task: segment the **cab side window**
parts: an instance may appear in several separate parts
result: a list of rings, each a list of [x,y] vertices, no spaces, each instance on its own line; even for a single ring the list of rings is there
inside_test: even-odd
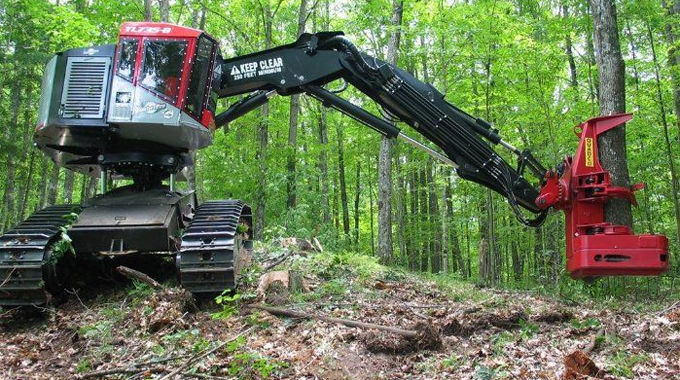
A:
[[[132,82],[134,73],[138,47],[138,39],[124,39],[120,41],[118,61],[117,74],[120,76]]]
[[[211,78],[209,77],[211,60],[214,47],[214,43],[203,35],[199,40],[197,46],[192,70],[190,76],[189,86],[187,94],[186,109],[190,113],[200,119],[206,99],[206,93],[208,92]]]

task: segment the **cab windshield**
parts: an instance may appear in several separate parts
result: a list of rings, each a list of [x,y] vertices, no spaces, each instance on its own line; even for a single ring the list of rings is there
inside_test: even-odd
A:
[[[144,40],[144,58],[139,78],[139,83],[145,88],[164,98],[171,99],[174,103],[177,99],[179,94],[181,77],[187,48],[187,42],[182,40]]]

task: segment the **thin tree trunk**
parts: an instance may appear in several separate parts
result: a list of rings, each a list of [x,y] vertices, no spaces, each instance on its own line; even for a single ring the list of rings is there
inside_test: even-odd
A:
[[[169,0],[158,0],[160,13],[161,21],[162,22],[169,22]]]
[[[331,223],[330,202],[330,194],[328,172],[328,137],[327,114],[327,109],[323,105],[319,104],[320,111],[319,128],[319,141],[321,145],[319,156],[319,165],[321,181],[322,215],[324,225]],[[324,17],[322,17],[322,28],[327,31],[329,27],[330,10],[329,12],[329,1],[327,0],[324,3]]]
[[[451,236],[450,234],[452,256],[454,265],[457,270],[461,275],[465,276],[466,273],[464,260],[463,259],[459,241],[458,236],[458,232],[456,227],[454,223],[451,229]],[[450,176],[445,187],[446,201],[446,207],[448,210],[447,214],[449,219],[455,221],[452,197],[451,182]]]
[[[375,249],[374,216],[374,204],[373,185],[372,176],[369,176],[368,180],[369,186],[369,204],[370,210],[369,214],[370,216],[370,233],[371,253],[374,257],[375,253]]]
[[[626,22],[626,34],[629,38],[632,66],[633,78],[635,85],[635,99],[638,100],[641,94],[640,85],[640,77],[637,66],[637,48],[634,42],[629,22]],[[651,213],[649,203],[649,194],[652,193],[651,185],[644,175],[642,178],[646,185],[642,191],[642,208],[644,212],[646,225],[647,225],[647,231],[652,232],[654,231]],[[637,139],[639,147],[638,152],[645,152],[643,139]],[[635,106],[639,109],[637,113],[638,117],[642,117],[642,109],[638,101]]]
[[[421,169],[419,172],[419,179],[418,186],[420,205],[420,209],[419,213],[420,217],[420,222],[416,230],[414,238],[417,238],[420,244],[421,249],[420,256],[420,270],[424,272],[428,271],[429,266],[430,246],[429,248],[430,236],[428,205],[427,180],[426,169]]]
[[[378,252],[381,262],[388,263],[392,261],[393,257],[392,224],[391,195],[392,197],[392,176],[391,172],[392,154],[392,140],[382,136],[380,147],[380,153],[378,163],[379,172],[378,185]],[[401,28],[403,12],[403,2],[399,0],[393,0],[392,7],[391,25],[393,29],[391,30],[387,53],[387,62],[394,65],[396,64],[401,34]]]
[[[15,209],[15,201],[14,197],[15,191],[15,184],[16,168],[17,162],[15,158],[20,148],[16,146],[16,136],[18,132],[18,127],[19,114],[23,100],[21,82],[19,79],[15,79],[12,83],[10,90],[11,95],[10,112],[10,121],[8,127],[9,130],[6,141],[8,145],[4,148],[7,150],[6,174],[3,201],[3,215],[0,215],[0,230],[4,230],[13,226],[16,220]]]
[[[678,130],[678,138],[680,138],[680,47],[678,47],[678,24],[677,19],[680,14],[680,1],[676,0],[671,0],[668,6],[666,1],[662,1],[663,7],[667,9],[667,15],[665,29],[668,48],[668,65],[670,70],[673,87],[674,110],[676,117],[676,126]]]
[[[75,178],[75,174],[74,171],[66,169],[64,184],[64,193],[63,195],[64,199],[64,203],[68,204],[72,203],[73,199],[73,190]]]
[[[298,120],[300,112],[300,108],[299,95],[292,95],[290,102],[290,109],[288,141],[287,176],[287,205],[289,209],[294,208],[297,202],[296,181],[297,142],[297,138]],[[298,16],[297,33],[297,37],[304,33],[307,17],[307,0],[301,0]]]
[[[49,160],[45,157],[41,155],[42,172],[40,179],[40,190],[38,202],[36,209],[42,209],[45,205],[46,201],[48,181],[49,165]]]
[[[25,181],[25,185],[20,207],[19,220],[24,220],[29,199],[29,195],[32,189],[31,185],[33,178],[35,159],[35,150],[32,148],[30,156],[29,171],[27,177]]]
[[[439,222],[439,208],[437,194],[438,194],[437,185],[434,179],[436,174],[432,158],[428,159],[427,170],[428,192],[429,216],[430,222],[428,226],[428,230],[433,231],[433,238],[430,245],[431,249],[430,253],[431,261],[431,269],[432,273],[439,273],[441,270],[442,256],[441,249],[442,233]]]
[[[153,0],[144,0],[144,13],[145,21],[149,22],[153,21]]]
[[[409,178],[410,182],[409,191],[410,189],[410,209],[408,235],[408,239],[410,247],[409,262],[409,268],[412,270],[418,270],[418,261],[420,254],[420,239],[416,239],[416,231],[420,228],[418,220],[421,215],[419,212],[419,205],[418,174],[418,170],[412,170],[411,174]]]
[[[267,166],[269,134],[268,128],[269,120],[269,104],[267,103],[262,106],[262,116],[259,123],[258,130],[258,137],[259,143],[256,156],[259,164],[259,169],[258,186],[256,192],[256,201],[255,230],[254,235],[256,240],[262,240],[264,236],[266,205]],[[274,17],[276,12],[272,11],[269,1],[265,1],[265,6],[262,10],[262,17],[264,26],[265,48],[267,49],[271,48],[272,42],[272,26]]]
[[[625,68],[620,48],[617,21],[616,10],[613,0],[591,0],[595,40],[595,45],[597,50],[598,67],[600,88],[599,95],[600,115],[610,115],[625,112]],[[630,181],[627,164],[625,126],[608,131],[598,138],[599,150],[599,156],[603,166],[610,173],[613,185],[625,187],[630,187]],[[611,223],[632,226],[632,216],[630,203],[622,199],[614,198],[605,204],[605,219]]]
[[[341,126],[337,124],[336,129],[338,141],[338,174],[339,178],[342,212],[343,231],[346,242],[350,240],[350,221],[348,207],[348,198],[347,194],[345,170],[344,153],[344,146],[342,130]]]
[[[664,132],[664,136],[665,148],[671,175],[671,189],[675,215],[676,223],[676,238],[678,241],[678,246],[680,246],[680,187],[678,182],[678,178],[669,135],[669,130],[661,86],[660,72],[659,65],[657,58],[655,44],[651,26],[647,22],[647,34],[650,44],[654,66],[657,101],[659,108],[659,112]]]
[[[567,30],[565,34],[565,53],[566,53],[569,66],[570,80],[570,86],[575,90],[575,94],[578,94],[578,80],[577,76],[576,65],[573,52],[573,45],[571,35],[571,31]],[[563,5],[562,8],[563,17],[565,20],[569,18],[569,13],[567,5]]]
[[[356,168],[356,180],[355,187],[354,210],[354,244],[357,249],[359,248],[359,210],[361,190],[360,187],[361,165],[361,161],[357,159]]]
[[[49,180],[47,198],[47,205],[55,205],[57,201],[58,193],[58,189],[60,168],[58,164],[53,163],[51,172]]]

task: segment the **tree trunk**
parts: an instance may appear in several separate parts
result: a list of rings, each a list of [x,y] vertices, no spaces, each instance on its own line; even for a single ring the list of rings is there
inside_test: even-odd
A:
[[[668,65],[670,70],[673,87],[674,110],[676,117],[676,126],[678,130],[678,136],[680,139],[680,47],[678,47],[678,33],[677,29],[678,25],[677,18],[680,14],[680,1],[676,0],[671,0],[669,6],[664,0],[662,3],[663,7],[667,9],[667,21],[665,26],[667,45],[669,46],[668,51]]]
[[[330,193],[328,173],[328,137],[327,114],[327,109],[322,104],[318,104],[320,109],[319,128],[319,143],[321,144],[319,156],[319,165],[321,186],[322,214],[323,223],[327,225],[327,224],[331,223],[330,200]],[[322,19],[322,30],[328,30],[329,26],[329,1],[327,0],[324,3],[324,16]]]
[[[461,275],[465,276],[466,272],[458,237],[458,233],[455,222],[450,229],[451,248],[454,270],[457,270]],[[447,213],[449,219],[455,221],[452,198],[451,181],[450,176],[445,187]]]
[[[289,122],[288,145],[287,172],[287,205],[289,209],[295,207],[297,199],[296,188],[297,135],[298,123],[300,108],[299,95],[292,95],[290,102],[290,113]],[[296,37],[298,37],[305,32],[305,28],[307,17],[307,0],[301,0],[298,16],[297,34]]]
[[[6,172],[3,202],[3,215],[0,215],[0,230],[4,231],[5,229],[13,227],[16,219],[15,210],[15,186],[16,164],[15,158],[20,148],[15,145],[18,126],[19,114],[23,99],[21,87],[21,81],[15,78],[11,86],[10,122],[8,126],[9,130],[6,141],[8,145],[4,148],[7,152]]]
[[[371,251],[371,255],[375,256],[375,249],[374,216],[374,206],[373,185],[372,176],[369,176],[368,180],[369,186],[369,205],[370,209],[369,213],[370,217],[370,235]]]
[[[66,169],[64,184],[64,193],[63,195],[64,199],[64,203],[68,204],[72,203],[73,199],[73,190],[75,178],[75,174],[74,171]]]
[[[41,155],[42,156],[40,161],[42,165],[42,170],[40,182],[40,190],[38,204],[36,209],[41,209],[45,206],[46,200],[48,183],[49,161],[46,157]]]
[[[600,115],[610,115],[625,112],[625,68],[620,49],[616,10],[613,0],[590,0],[593,15],[594,37],[597,54],[600,89],[599,93]],[[610,174],[614,186],[630,187],[630,183],[627,162],[625,126],[608,131],[598,138],[599,150],[599,156],[603,166]],[[630,203],[622,199],[614,198],[605,204],[605,219],[611,223],[632,226],[632,216]]]
[[[161,21],[162,22],[169,22],[169,9],[170,5],[169,4],[169,0],[158,0],[160,13]]]
[[[576,94],[578,95],[578,83],[576,67],[573,51],[573,45],[571,35],[571,31],[567,30],[565,34],[565,53],[566,53],[569,66],[570,80],[570,86],[574,89]],[[563,19],[569,19],[568,5],[562,5]]]
[[[348,198],[347,194],[345,170],[344,153],[344,143],[343,141],[342,126],[337,124],[336,128],[338,141],[338,175],[339,177],[342,213],[343,231],[346,242],[350,240],[350,222],[348,208]]]
[[[357,249],[359,248],[359,213],[360,197],[361,193],[360,188],[361,164],[361,160],[357,160],[356,167],[356,181],[355,186],[354,209],[354,244]]]
[[[441,254],[442,258],[441,263],[442,264],[441,271],[446,274],[450,272],[449,269],[450,268],[449,261],[449,244],[448,221],[448,208],[450,193],[448,195],[446,190],[447,186],[442,186],[440,190],[440,195],[442,199],[441,226]]]
[[[153,20],[153,0],[144,0],[144,20],[148,22],[154,21]]]
[[[429,215],[430,222],[427,228],[435,233],[431,233],[432,238],[430,243],[431,269],[432,273],[439,273],[441,269],[442,258],[441,251],[442,232],[440,228],[439,219],[439,208],[437,194],[437,186],[435,180],[435,167],[433,164],[433,159],[428,158],[427,168],[427,172]]]
[[[379,172],[378,173],[378,252],[381,262],[386,264],[392,262],[393,253],[392,230],[391,196],[392,192],[391,167],[392,140],[382,136],[380,147],[380,153],[378,163]]]
[[[635,85],[635,97],[637,101],[635,107],[639,109],[637,113],[638,118],[642,116],[641,108],[639,101],[641,95],[640,84],[640,75],[637,66],[637,48],[634,42],[629,22],[626,22],[626,34],[629,39],[631,58],[633,78]],[[653,194],[652,185],[646,178],[643,171],[642,181],[646,184],[645,188],[641,190],[642,196],[642,207],[645,217],[645,222],[647,231],[652,232],[655,230],[653,226],[652,215],[649,204],[649,194]],[[645,148],[644,139],[637,139],[638,147],[639,145],[638,152],[644,152]]]
[[[35,152],[32,148],[30,156],[29,171],[27,177],[25,181],[25,185],[20,207],[19,220],[24,220],[27,208],[27,204],[29,200],[29,195],[32,189],[31,182],[32,184],[34,170],[35,160]]]
[[[409,268],[412,270],[418,270],[418,261],[420,254],[420,239],[416,239],[416,232],[419,226],[418,220],[420,215],[419,210],[419,204],[418,175],[418,171],[412,170],[410,177],[409,175],[410,184],[409,188],[410,192],[410,212],[408,220],[409,224],[408,233],[408,240],[410,248],[409,251]]]
[[[382,136],[380,147],[380,153],[378,163],[379,172],[378,185],[378,254],[382,263],[388,263],[392,261],[393,255],[392,228],[392,212],[391,207],[392,185],[391,162],[392,164],[392,140]],[[392,7],[391,25],[393,29],[390,34],[387,53],[387,62],[391,64],[396,64],[401,34],[401,29],[403,10],[403,2],[399,0],[393,0]]]
[[[419,179],[418,186],[420,205],[420,210],[418,215],[420,215],[420,222],[417,226],[414,236],[419,242],[420,248],[420,270],[424,272],[428,271],[429,266],[430,246],[429,248],[430,237],[428,205],[427,180],[426,170],[422,168],[419,172]]]
[[[655,72],[656,93],[660,116],[664,132],[664,136],[665,148],[671,175],[671,189],[675,215],[676,223],[676,237],[678,240],[678,246],[680,246],[680,188],[671,145],[664,101],[661,87],[660,70],[657,58],[655,44],[651,26],[647,23],[647,33],[650,43]]]
[[[259,166],[258,186],[256,192],[256,197],[255,228],[254,235],[256,240],[262,240],[264,236],[266,205],[267,166],[268,148],[269,132],[268,134],[269,114],[269,104],[265,103],[262,108],[262,115],[258,127],[258,149],[256,155]],[[262,10],[262,16],[264,25],[265,49],[271,48],[272,42],[272,25],[275,14],[272,10],[268,0]]]
[[[48,185],[47,201],[47,205],[51,206],[56,204],[58,195],[58,190],[60,167],[55,163],[53,163]]]

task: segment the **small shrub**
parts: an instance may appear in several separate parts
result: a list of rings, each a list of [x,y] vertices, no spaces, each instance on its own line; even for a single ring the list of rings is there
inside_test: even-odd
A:
[[[216,313],[211,314],[213,319],[226,319],[238,313],[238,308],[240,304],[241,296],[240,294],[236,293],[232,295],[230,290],[226,290],[214,299],[217,304],[222,306],[222,310]]]

